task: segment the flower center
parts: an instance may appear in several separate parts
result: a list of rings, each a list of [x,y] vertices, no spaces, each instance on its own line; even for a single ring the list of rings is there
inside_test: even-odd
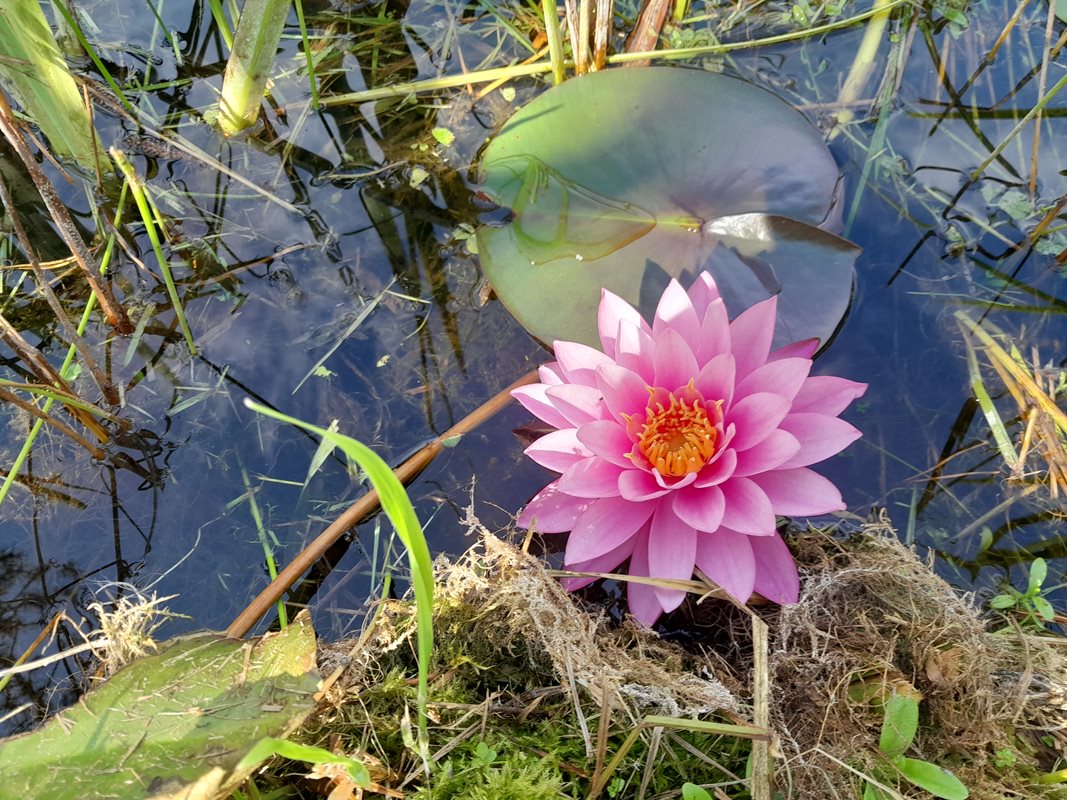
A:
[[[703,400],[698,397],[688,400],[668,392],[666,402],[650,402],[646,412],[647,416],[639,435],[638,449],[663,476],[680,477],[699,470],[715,455],[718,432]]]

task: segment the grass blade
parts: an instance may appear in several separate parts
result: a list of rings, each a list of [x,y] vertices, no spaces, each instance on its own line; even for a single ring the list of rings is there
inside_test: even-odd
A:
[[[420,744],[424,761],[428,761],[427,707],[429,666],[433,648],[433,580],[431,556],[421,526],[404,487],[389,465],[370,448],[358,441],[342,434],[310,424],[246,399],[245,406],[263,415],[295,426],[320,436],[342,450],[364,472],[379,495],[382,506],[407,552],[416,604],[418,669],[418,701]]]

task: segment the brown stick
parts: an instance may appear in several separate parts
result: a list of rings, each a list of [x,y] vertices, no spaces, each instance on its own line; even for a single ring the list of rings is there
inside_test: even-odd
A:
[[[85,343],[49,284],[32,243],[23,225],[12,196],[4,179],[0,176],[0,200],[8,209],[8,216],[20,245],[34,274],[38,287],[70,342],[76,349],[84,365],[108,403],[114,405],[118,404],[118,397],[113,387],[109,385]]]
[[[641,52],[655,50],[669,11],[671,6],[670,0],[644,0],[637,20],[625,46],[625,52]],[[629,62],[624,66],[648,66],[651,62],[650,58],[639,61]]]
[[[286,568],[282,570],[236,618],[226,630],[226,636],[240,638],[246,635],[262,616],[267,613],[289,588],[318,560],[340,536],[379,508],[380,500],[378,493],[372,488],[354,503],[324,531],[303,549]],[[510,402],[512,390],[537,381],[537,371],[531,371],[514,382],[434,440],[420,449],[393,471],[402,484],[406,484],[422,471],[442,450],[449,439],[468,433],[496,414]]]
[[[25,166],[60,234],[81,268],[87,281],[93,290],[110,325],[120,334],[131,334],[134,329],[124,309],[115,298],[108,284],[100,280],[94,261],[67,209],[60,200],[52,184],[33,158],[27,146],[12,110],[4,94],[0,91],[0,130],[10,143]]]

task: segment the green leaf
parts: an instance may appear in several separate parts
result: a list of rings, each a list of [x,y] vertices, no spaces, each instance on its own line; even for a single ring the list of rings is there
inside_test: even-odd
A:
[[[1035,594],[1039,591],[1047,576],[1047,564],[1043,558],[1038,557],[1032,562],[1029,573],[1028,584],[1028,594]]]
[[[274,755],[315,765],[322,764],[339,764],[346,767],[353,781],[362,788],[368,788],[371,784],[370,774],[366,766],[361,761],[331,752],[322,748],[295,743],[285,739],[265,738],[255,745],[242,760],[238,766],[252,768]]]
[[[98,163],[107,170],[110,163],[95,137],[79,88],[58,46],[37,0],[6,0],[0,3],[0,84],[9,90],[23,109],[45,134],[53,151],[62,158],[73,158],[85,171],[94,172]]]
[[[418,698],[420,730],[420,745],[427,746],[426,723],[426,711],[429,665],[433,648],[433,577],[431,556],[420,524],[403,485],[386,462],[367,446],[352,438],[308,423],[246,399],[245,405],[256,412],[314,433],[341,449],[366,475],[380,496],[381,505],[406,549],[416,604],[418,677]]]
[[[1014,596],[1007,594],[1001,594],[992,598],[989,602],[989,606],[994,609],[1005,609],[1010,608],[1016,605],[1017,600]]]
[[[915,737],[918,725],[918,702],[915,698],[895,692],[886,702],[882,730],[879,745],[880,750],[891,758],[895,758],[905,752]]]
[[[699,271],[711,271],[732,317],[771,295],[778,295],[777,345],[811,337],[828,340],[849,306],[857,247],[827,232],[837,226],[838,169],[819,132],[792,108],[765,90],[731,78],[692,70],[655,67],[599,71],[551,88],[514,115],[486,149],[480,168],[482,191],[511,213],[507,225],[479,227],[477,238],[481,262],[500,299],[524,327],[543,341],[566,339],[597,346],[596,321],[602,286],[637,306],[648,318],[671,276],[688,285]]]
[[[894,800],[894,798],[886,792],[870,783],[866,783],[865,786],[863,796],[863,800]]]
[[[938,797],[944,800],[966,800],[969,796],[969,790],[952,773],[938,766],[925,761],[909,758],[900,758],[894,762],[904,777],[914,784]]]
[[[1038,595],[1031,600],[1035,610],[1041,618],[1047,621],[1052,621],[1055,616],[1055,611],[1049,601],[1042,596]]]
[[[4,796],[33,800],[83,800],[91,797],[226,798],[259,764],[247,756],[264,737],[282,738],[292,732],[314,707],[313,695],[320,683],[315,664],[315,636],[305,617],[299,617],[286,630],[249,641],[226,639],[213,633],[176,639],[155,655],[136,660],[34,732],[0,741],[0,782]]]
[[[409,177],[409,186],[416,188],[426,181],[430,177],[430,173],[426,169],[416,166],[411,169]]]
[[[432,135],[437,142],[446,147],[451,146],[455,140],[455,134],[449,129],[442,127],[434,127],[431,132]]]
[[[682,800],[712,800],[711,796],[704,788],[691,783],[687,782],[682,785]]]

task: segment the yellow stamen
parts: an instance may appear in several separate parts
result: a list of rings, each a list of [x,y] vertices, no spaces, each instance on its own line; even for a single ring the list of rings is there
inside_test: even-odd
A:
[[[709,416],[704,401],[698,397],[688,401],[669,392],[666,406],[661,402],[650,402],[646,412],[647,416],[639,436],[638,449],[663,476],[680,477],[699,470],[715,455],[718,432],[713,421]]]

